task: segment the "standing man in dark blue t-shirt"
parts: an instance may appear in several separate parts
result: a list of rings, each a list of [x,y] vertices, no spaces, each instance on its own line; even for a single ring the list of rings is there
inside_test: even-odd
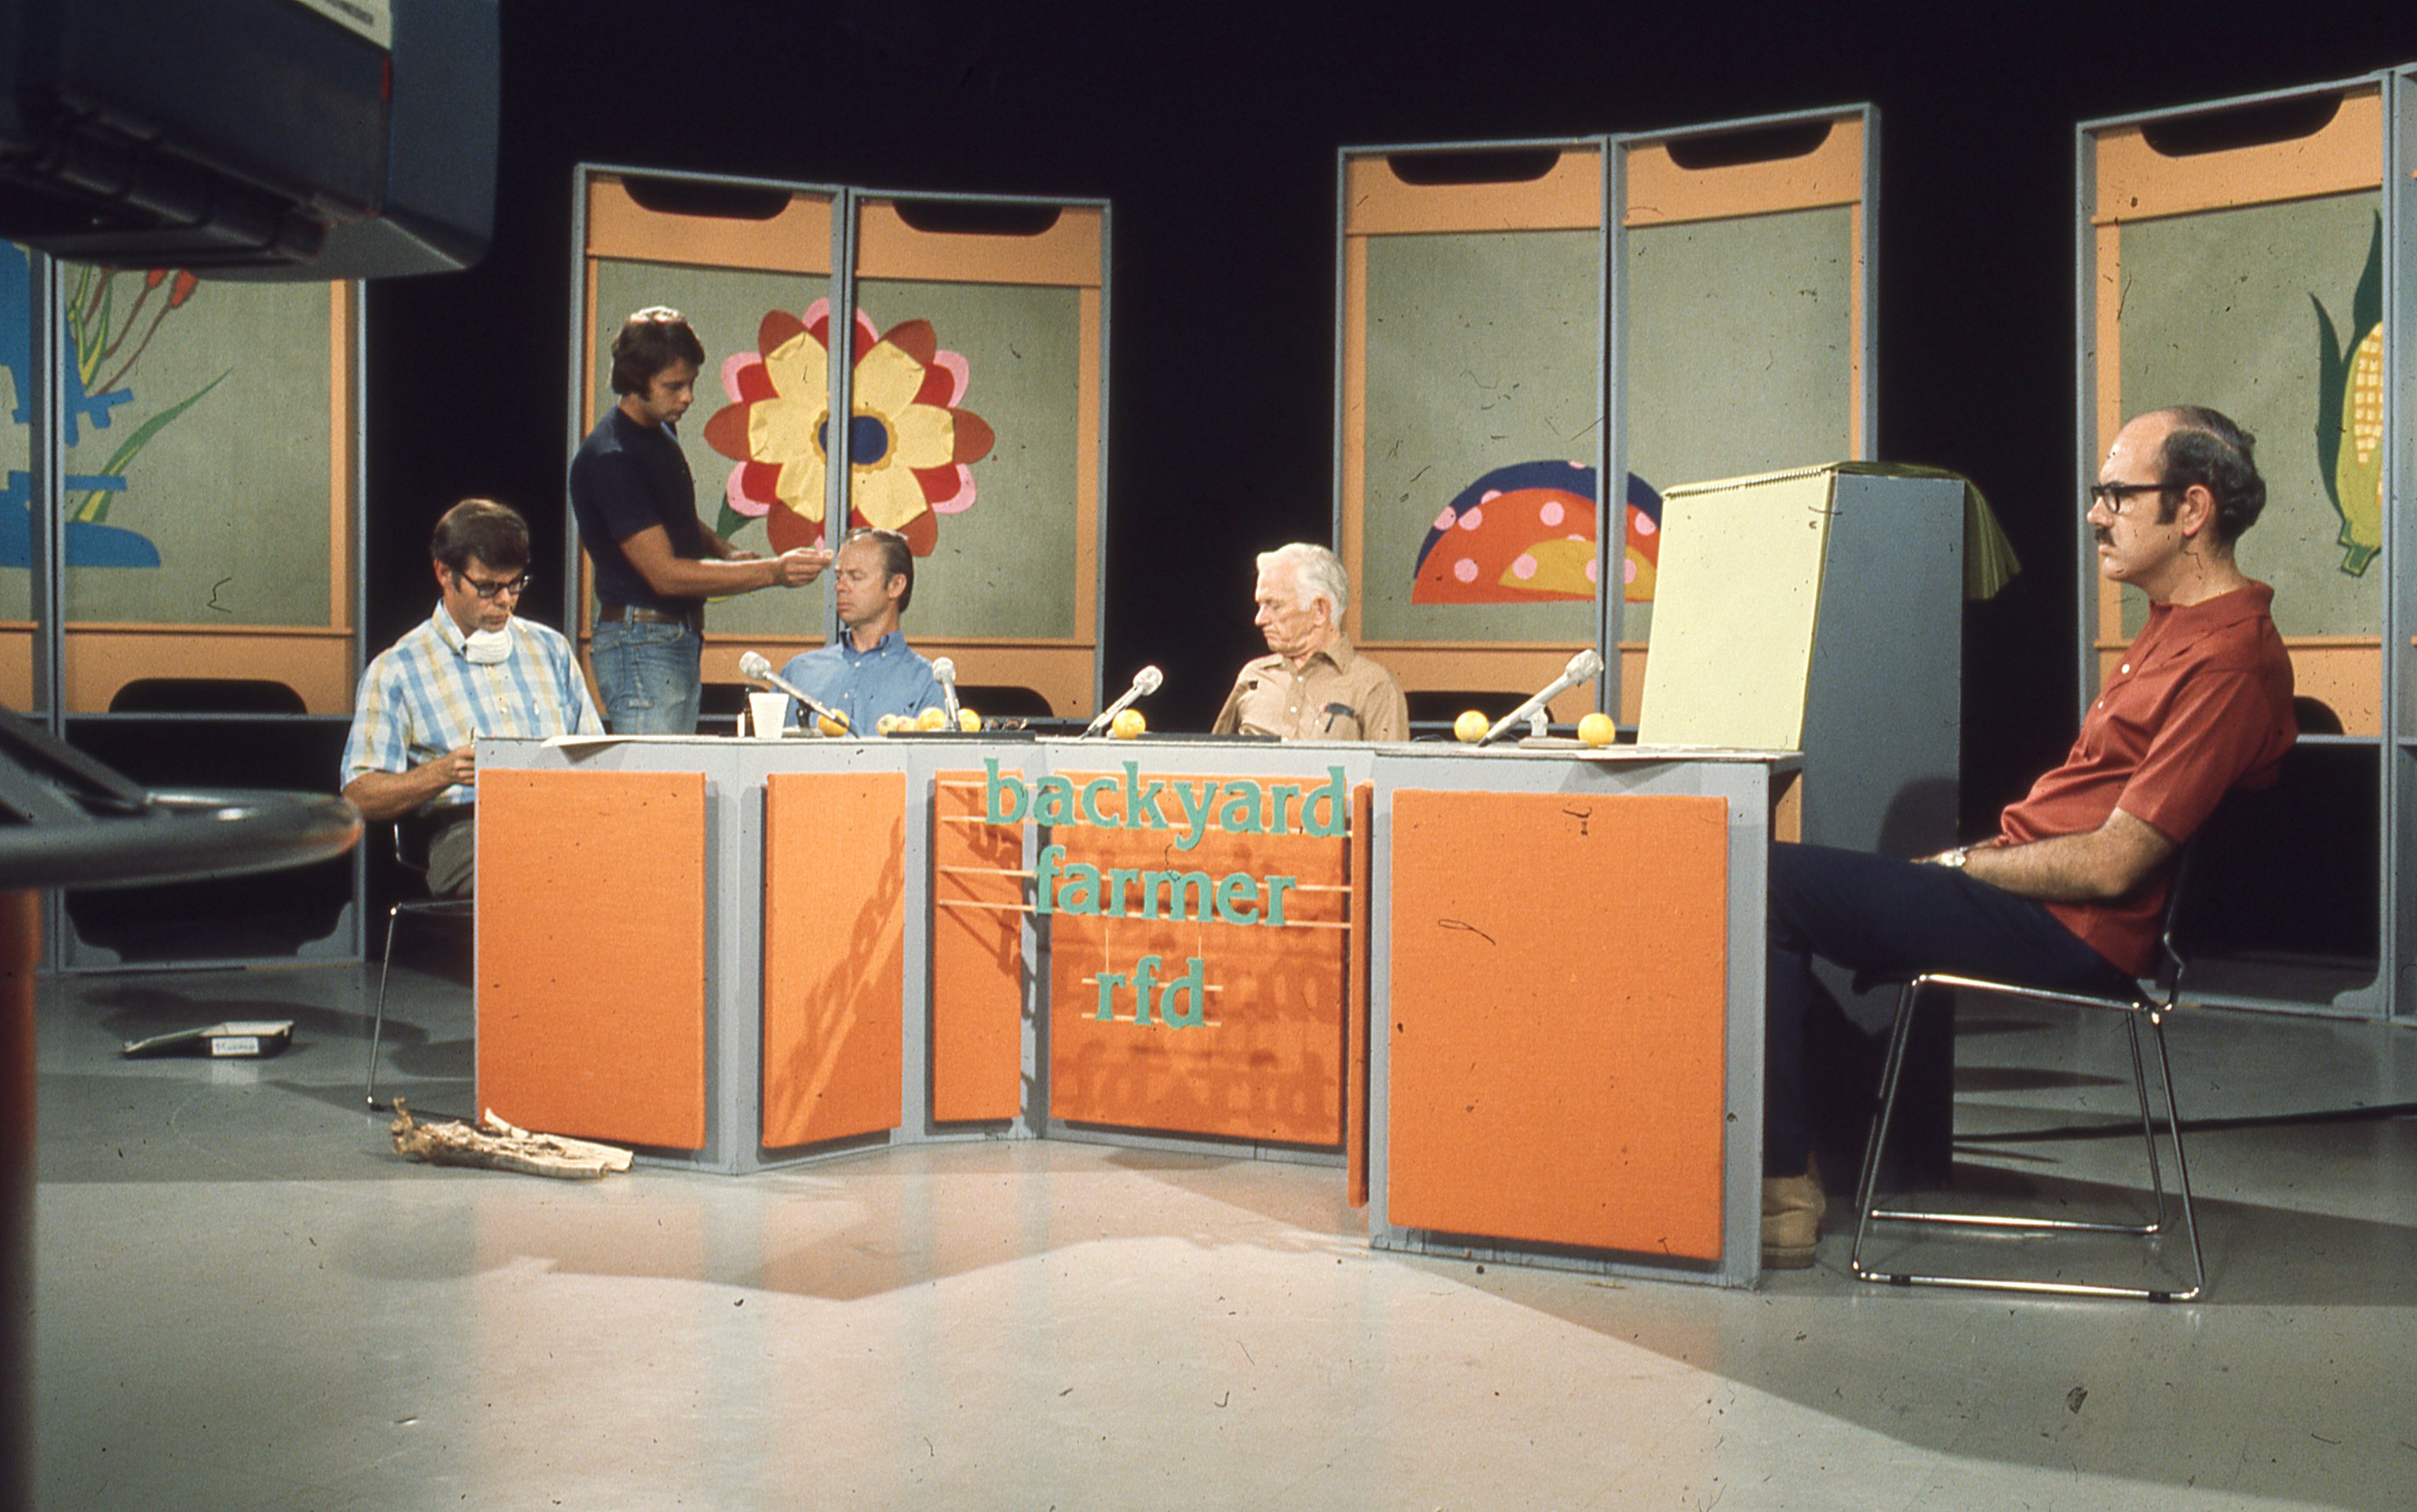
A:
[[[590,656],[608,726],[615,734],[694,733],[699,709],[704,599],[773,586],[797,587],[812,582],[831,559],[830,552],[800,548],[768,558],[733,547],[703,523],[696,511],[692,478],[675,427],[690,406],[706,352],[692,327],[677,311],[656,306],[631,315],[612,344],[611,387],[620,398],[588,434],[570,465],[570,496],[590,561],[598,606]]]

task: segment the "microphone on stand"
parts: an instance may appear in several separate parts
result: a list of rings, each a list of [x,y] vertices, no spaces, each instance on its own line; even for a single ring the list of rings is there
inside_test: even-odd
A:
[[[1163,673],[1154,665],[1146,665],[1135,673],[1130,688],[1088,724],[1083,733],[1087,737],[1097,734],[1111,724],[1117,715],[1131,705],[1141,697],[1157,691],[1163,682]]]
[[[932,673],[940,686],[943,697],[943,709],[947,721],[947,728],[953,731],[959,728],[961,710],[956,686],[956,669],[952,658],[944,656],[933,659],[931,666]]]
[[[766,685],[787,695],[816,716],[838,725],[850,735],[856,734],[846,716],[806,694],[773,672],[769,660],[758,652],[749,651],[742,655],[739,664],[740,675],[753,683]]]
[[[1482,745],[1492,743],[1513,726],[1544,712],[1552,700],[1565,690],[1591,679],[1604,672],[1605,663],[1593,648],[1586,648],[1573,656],[1557,679],[1491,727],[1476,744]]]

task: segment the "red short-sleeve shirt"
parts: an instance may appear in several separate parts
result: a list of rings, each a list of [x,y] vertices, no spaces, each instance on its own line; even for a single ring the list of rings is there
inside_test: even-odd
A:
[[[2094,830],[2119,807],[2179,844],[2190,838],[2231,788],[2270,786],[2296,736],[2291,667],[2270,614],[2272,587],[2256,583],[2191,606],[2151,606],[2147,624],[2105,680],[2064,764],[2042,777],[2025,798],[2002,811],[1999,843],[2017,843]],[[2059,920],[2117,966],[2137,975],[2152,967],[2167,881],[2162,875],[2119,903],[2047,903]]]

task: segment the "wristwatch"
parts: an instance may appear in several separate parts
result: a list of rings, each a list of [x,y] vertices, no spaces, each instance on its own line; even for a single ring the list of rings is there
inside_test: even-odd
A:
[[[1964,869],[1969,858],[1969,847],[1958,847],[1943,853],[1938,858],[1937,864],[1954,869]]]

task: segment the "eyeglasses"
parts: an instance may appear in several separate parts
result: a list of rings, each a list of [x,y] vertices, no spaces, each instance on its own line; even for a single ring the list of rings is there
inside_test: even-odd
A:
[[[2104,505],[2111,515],[2121,516],[2126,501],[2133,496],[2145,493],[2162,495],[2177,491],[2180,486],[2162,483],[2093,484],[2086,491],[2090,507]]]
[[[460,571],[452,574],[457,584],[470,588],[481,601],[493,601],[502,596],[509,595],[516,598],[523,595],[532,581],[533,574],[525,571],[517,577],[509,580],[492,582],[481,581]]]

